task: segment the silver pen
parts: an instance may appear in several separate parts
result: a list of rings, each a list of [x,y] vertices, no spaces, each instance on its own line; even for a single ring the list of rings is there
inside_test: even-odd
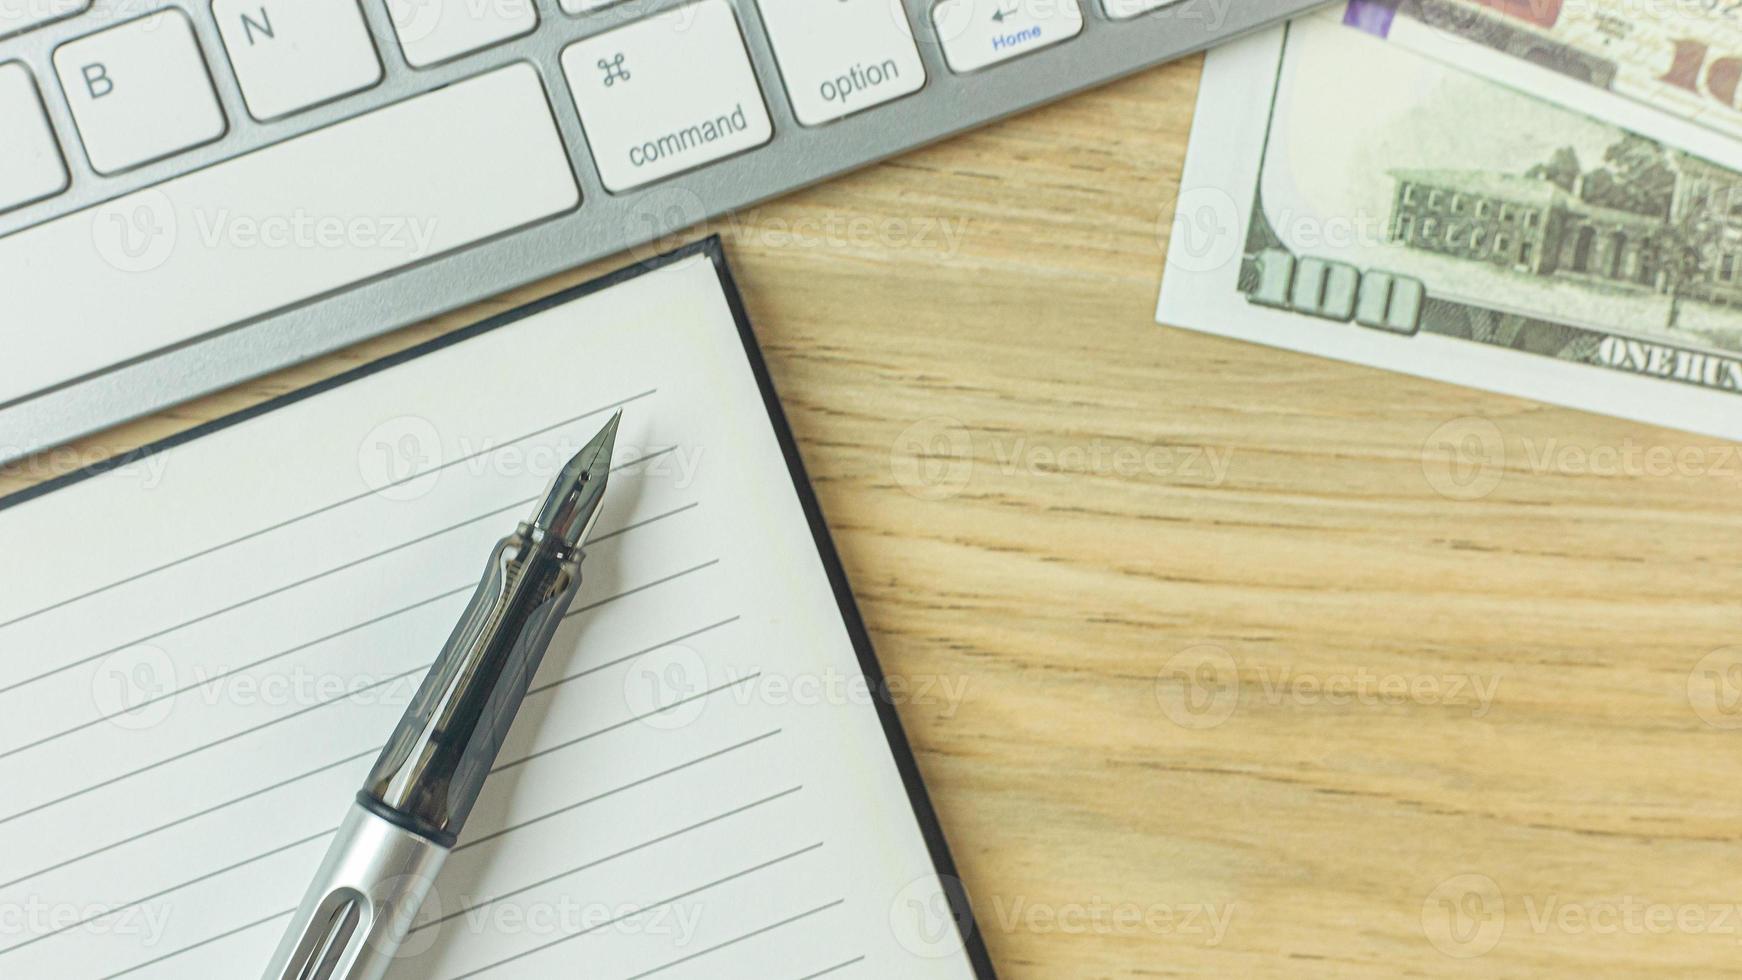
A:
[[[267,980],[378,980],[386,973],[477,800],[544,654],[581,586],[582,549],[598,520],[621,411],[556,476],[536,514],[496,545],[480,585],[360,791],[263,976]]]

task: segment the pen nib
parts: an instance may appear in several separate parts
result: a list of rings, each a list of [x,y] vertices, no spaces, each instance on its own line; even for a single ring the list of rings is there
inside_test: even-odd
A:
[[[600,507],[608,482],[616,438],[622,415],[620,408],[601,431],[568,462],[556,475],[532,524],[572,548],[585,544],[599,516]]]

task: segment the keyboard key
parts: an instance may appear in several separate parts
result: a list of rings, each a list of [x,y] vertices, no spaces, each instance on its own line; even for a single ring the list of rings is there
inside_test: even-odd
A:
[[[772,40],[781,72],[798,119],[807,126],[825,123],[919,91],[927,81],[902,0],[760,0],[760,7]]]
[[[1063,42],[1080,34],[1085,23],[1077,0],[942,0],[933,9],[933,18],[950,68],[957,73],[966,73],[996,64]]]
[[[406,60],[414,67],[421,68],[445,62],[531,32],[537,27],[538,19],[532,0],[387,0],[387,6]]]
[[[0,134],[5,134],[0,140],[0,212],[59,193],[68,187],[68,175],[53,132],[47,120],[32,76],[21,63],[0,63]]]
[[[774,132],[734,14],[727,0],[704,0],[571,45],[563,52],[562,63],[605,187],[613,191],[625,191],[767,143]]]
[[[251,115],[260,121],[279,118],[373,86],[382,79],[382,68],[357,0],[214,0],[213,13]]]
[[[0,38],[9,37],[82,12],[90,8],[91,0],[0,0]]]
[[[580,200],[570,163],[535,68],[515,64],[168,181],[159,185],[0,239],[0,403],[513,231],[575,207]],[[272,341],[297,347],[305,342],[282,336]]]
[[[172,8],[62,45],[54,54],[55,67],[92,166],[104,175],[118,172],[221,138],[227,125],[189,19],[181,10]]]

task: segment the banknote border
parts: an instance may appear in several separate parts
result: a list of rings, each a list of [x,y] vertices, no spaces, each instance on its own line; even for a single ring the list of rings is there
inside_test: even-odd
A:
[[[1230,262],[1209,269],[1168,258],[1156,311],[1157,322],[1209,334],[1631,420],[1742,441],[1742,416],[1735,412],[1735,395],[1706,387],[1664,383],[1665,379],[1546,357],[1530,357],[1531,370],[1520,368],[1520,352],[1433,334],[1412,338],[1254,306],[1236,289],[1252,212],[1251,196],[1227,188],[1258,187],[1263,172],[1257,165],[1266,149],[1283,78],[1285,43],[1298,25],[1289,24],[1225,46],[1209,54],[1200,88],[1197,115],[1182,181],[1181,209],[1188,195],[1209,189],[1228,197],[1236,246]],[[1176,217],[1169,240],[1169,255],[1194,255],[1187,225]],[[1684,122],[1686,129],[1699,131],[1700,139],[1664,141],[1696,153],[1717,136]],[[1626,116],[1610,123],[1660,139],[1653,127],[1638,127]],[[1737,148],[1725,154],[1702,154],[1732,167]],[[1254,75],[1263,76],[1267,104],[1253,82]],[[1338,24],[1333,29],[1360,35]]]

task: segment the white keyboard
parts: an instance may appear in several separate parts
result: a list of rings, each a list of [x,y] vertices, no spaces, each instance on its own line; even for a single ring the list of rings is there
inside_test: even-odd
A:
[[[456,307],[1183,53],[1312,6],[1309,0],[303,0],[0,0],[0,462]]]

